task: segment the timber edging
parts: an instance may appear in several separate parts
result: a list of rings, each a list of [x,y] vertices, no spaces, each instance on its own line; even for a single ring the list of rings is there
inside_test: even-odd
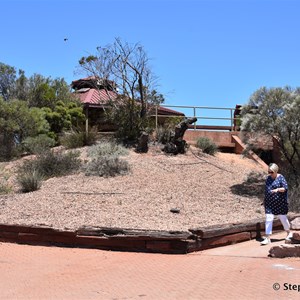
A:
[[[185,254],[191,252],[228,245],[259,238],[264,230],[264,219],[257,219],[244,223],[234,223],[189,229],[188,231],[160,231],[98,227],[82,227],[75,231],[61,230],[49,227],[45,227],[18,225],[14,224],[12,225],[0,224],[0,242],[9,242],[23,244],[52,246],[75,247],[92,248],[106,250],[137,252],[145,252],[171,254]],[[279,219],[275,219],[273,225],[274,232],[283,230]],[[300,216],[300,214],[294,215],[289,217],[290,220]]]

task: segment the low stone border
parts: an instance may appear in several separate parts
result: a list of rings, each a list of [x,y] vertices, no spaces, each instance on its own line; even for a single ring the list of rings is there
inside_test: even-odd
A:
[[[293,231],[293,233],[290,241],[286,241],[284,245],[274,246],[269,250],[269,256],[272,257],[280,258],[293,257],[300,257],[300,231],[296,232],[295,230],[300,230],[300,217],[295,217],[291,222],[291,228]]]
[[[145,252],[173,254],[184,254],[195,251],[199,251],[211,248],[218,247],[245,241],[256,238],[260,238],[261,234],[264,230],[264,219],[257,219],[244,223],[217,225],[197,228],[186,231],[156,231],[114,228],[96,227],[82,227],[75,231],[61,230],[48,227],[44,227],[0,224],[0,242],[10,242],[22,244],[47,245],[93,248],[107,250]],[[274,232],[282,230],[282,226],[279,220],[274,219]],[[295,215],[289,218],[292,220],[300,215]]]

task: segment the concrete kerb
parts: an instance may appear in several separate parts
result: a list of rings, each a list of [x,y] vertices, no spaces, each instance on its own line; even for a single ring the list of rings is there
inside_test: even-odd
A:
[[[264,219],[257,219],[242,223],[234,223],[189,229],[188,231],[160,231],[99,227],[82,227],[75,231],[63,230],[47,227],[31,226],[12,224],[14,225],[0,224],[0,241],[23,244],[55,246],[92,248],[104,250],[159,253],[170,254],[184,254],[197,251],[234,244],[255,239],[260,239],[264,229]],[[279,219],[274,219],[274,232],[283,231],[282,226]],[[300,217],[299,213],[288,217],[291,221],[297,217]]]

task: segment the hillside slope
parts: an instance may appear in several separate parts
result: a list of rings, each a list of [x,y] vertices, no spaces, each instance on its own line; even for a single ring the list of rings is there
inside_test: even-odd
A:
[[[0,196],[0,223],[10,224],[45,225],[61,229],[75,229],[81,226],[117,227],[126,228],[162,230],[185,230],[196,227],[231,222],[240,222],[264,216],[264,211],[262,205],[264,180],[252,183],[245,181],[251,172],[263,172],[260,166],[251,160],[235,154],[219,153],[214,157],[201,153],[195,148],[191,147],[185,155],[167,156],[153,146],[147,154],[138,154],[131,150],[128,156],[123,157],[131,164],[131,171],[128,175],[109,178],[86,176],[82,173],[63,177],[50,179],[44,182],[40,190],[26,194],[16,193]],[[179,209],[181,213],[173,213],[169,211],[173,208]],[[82,157],[85,157],[86,148],[82,148]],[[6,169],[12,167],[6,164]]]

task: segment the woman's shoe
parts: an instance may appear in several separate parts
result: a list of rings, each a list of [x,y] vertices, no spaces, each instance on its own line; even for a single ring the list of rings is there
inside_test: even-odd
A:
[[[267,245],[271,243],[271,242],[270,238],[264,238],[264,239],[261,243],[261,245]]]
[[[288,236],[284,239],[287,241],[291,241],[292,237],[293,237],[293,233],[291,232],[290,232],[286,235]]]

